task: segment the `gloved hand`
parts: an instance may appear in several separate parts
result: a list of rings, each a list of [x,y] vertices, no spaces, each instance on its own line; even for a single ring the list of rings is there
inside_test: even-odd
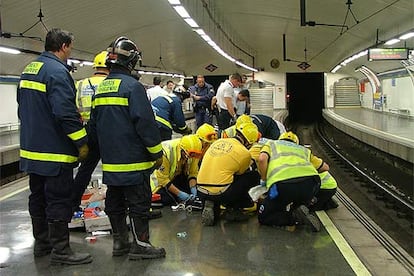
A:
[[[185,201],[189,199],[190,197],[190,195],[188,193],[181,191],[180,190],[177,196],[181,201]]]
[[[270,187],[269,191],[269,195],[270,199],[273,199],[277,197],[278,195],[278,191],[277,186],[278,185],[274,184]]]
[[[79,146],[78,153],[79,151],[78,156],[78,160],[81,161],[85,160],[87,157],[89,152],[89,148],[87,144],[86,143],[84,144],[80,147]]]
[[[192,186],[194,187],[191,187],[191,194],[196,197],[197,195],[197,190],[196,186]]]
[[[163,161],[163,157],[162,156],[156,160],[154,166],[153,164],[153,169],[155,170],[157,169],[162,165]]]
[[[237,115],[234,115],[230,120],[230,125],[234,125],[235,124],[237,119]]]
[[[187,126],[183,131],[183,135],[187,135],[192,134],[192,129]]]
[[[266,185],[266,180],[260,179],[260,186],[265,187]]]

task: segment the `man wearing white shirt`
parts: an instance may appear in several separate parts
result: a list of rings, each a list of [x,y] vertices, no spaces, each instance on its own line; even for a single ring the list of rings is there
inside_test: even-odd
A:
[[[159,77],[154,77],[153,80],[154,87],[147,89],[147,95],[149,100],[152,101],[159,96],[169,95],[168,94],[168,92],[161,87],[161,78]]]
[[[235,107],[236,97],[234,92],[234,88],[237,88],[240,84],[242,80],[240,73],[235,73],[230,76],[229,80],[226,80],[220,84],[219,88],[218,88],[216,97],[217,99],[217,104],[220,110],[218,118],[218,126],[221,131],[227,128],[231,125],[231,121],[236,119],[237,116],[235,111]]]

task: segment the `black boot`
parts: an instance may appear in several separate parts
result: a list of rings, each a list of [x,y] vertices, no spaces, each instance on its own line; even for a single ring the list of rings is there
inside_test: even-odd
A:
[[[51,264],[67,264],[72,265],[83,264],[92,262],[92,256],[88,253],[76,253],[71,250],[69,242],[69,231],[67,222],[59,221],[54,221],[48,223],[49,229],[49,239],[52,244],[53,248],[51,255]]]
[[[126,216],[125,214],[123,215],[110,215],[108,216],[111,224],[112,229],[113,241],[113,248],[112,255],[115,256],[120,256],[124,255],[128,253],[130,249],[129,237],[129,233],[128,228],[126,222]]]
[[[131,228],[133,236],[133,242],[129,254],[129,260],[148,259],[152,259],[165,257],[166,253],[164,248],[153,247],[149,241],[149,230],[148,219],[145,219],[137,217],[130,217],[131,223]]]
[[[46,218],[36,217],[32,217],[32,223],[33,235],[35,239],[34,248],[34,255],[35,257],[39,257],[47,255],[51,253],[52,249],[52,245],[49,240],[49,235],[48,224],[46,220]]]

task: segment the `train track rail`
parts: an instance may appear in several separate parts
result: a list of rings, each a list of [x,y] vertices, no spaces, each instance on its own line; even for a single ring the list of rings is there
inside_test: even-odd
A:
[[[330,166],[330,170],[337,180],[339,188],[347,195],[342,197],[340,193],[336,196],[391,254],[410,271],[414,273],[414,265],[412,257],[414,253],[413,240],[413,226],[414,210],[412,196],[412,181],[413,177],[412,164],[407,164],[360,142],[331,126],[326,121],[317,125],[298,128],[297,132],[303,140],[302,144],[310,144],[314,154],[324,159]],[[346,200],[350,198],[359,207],[355,207]],[[366,220],[362,212],[368,216],[370,220]]]

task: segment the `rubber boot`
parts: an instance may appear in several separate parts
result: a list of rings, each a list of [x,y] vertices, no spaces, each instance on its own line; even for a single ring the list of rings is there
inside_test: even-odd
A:
[[[150,214],[149,219],[155,219],[160,218],[162,217],[162,213],[161,210],[156,209],[152,209],[151,207],[150,211]]]
[[[201,217],[202,224],[206,226],[213,226],[215,223],[215,217],[214,202],[212,201],[206,200],[204,204],[204,206]]]
[[[51,253],[52,249],[52,245],[49,240],[49,233],[48,224],[46,220],[46,218],[36,217],[32,217],[32,223],[33,235],[35,239],[34,248],[34,252],[33,252],[35,257],[39,257],[47,255]]]
[[[113,241],[113,248],[112,255],[115,256],[121,256],[126,254],[130,251],[129,234],[128,227],[126,223],[126,216],[125,214],[123,215],[116,215],[118,216],[110,215],[108,216],[111,224],[112,229]]]
[[[130,260],[148,259],[152,259],[161,258],[165,257],[166,253],[165,249],[152,246],[152,245],[149,241],[149,228],[148,219],[145,219],[137,217],[130,217],[131,223],[131,228],[133,236],[133,242],[128,256]]]
[[[51,264],[64,264],[73,265],[84,264],[92,262],[92,256],[88,253],[74,253],[70,247],[69,240],[69,230],[66,222],[60,221],[54,221],[48,223],[49,229],[49,239],[52,244],[53,248],[51,254]]]
[[[313,232],[319,232],[321,227],[321,226],[320,222],[318,218],[312,214],[309,213],[309,209],[305,206],[304,205],[300,205],[299,207],[292,211],[292,216],[295,221],[299,224],[306,224],[310,226]]]

